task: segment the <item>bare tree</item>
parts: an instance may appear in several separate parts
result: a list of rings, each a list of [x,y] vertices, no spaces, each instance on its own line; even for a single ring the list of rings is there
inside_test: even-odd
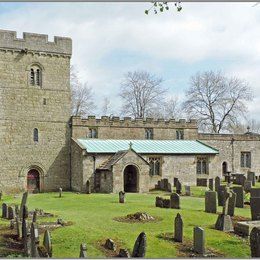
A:
[[[198,118],[202,131],[209,131],[213,133],[219,133],[222,131],[228,130],[229,127],[238,123],[239,119],[244,116],[247,111],[246,101],[252,100],[252,93],[250,88],[245,81],[234,77],[230,78],[227,77],[220,72],[207,71],[209,72],[198,73],[192,77],[191,76],[190,87],[186,93],[186,100],[183,106],[187,114],[191,117]]]
[[[113,114],[112,110],[111,109],[111,100],[106,96],[103,97],[102,108],[102,115],[108,115]]]
[[[121,84],[120,92],[119,94],[123,102],[122,114],[142,118],[148,116],[150,116],[163,104],[167,90],[161,86],[162,79],[150,74],[150,73],[143,71],[136,71],[134,72],[128,72],[125,76],[123,81]]]
[[[248,119],[244,122],[239,122],[238,124],[231,126],[232,132],[232,133],[237,134],[243,134],[249,132],[253,133],[260,134],[260,122],[254,119]]]
[[[71,112],[73,116],[85,116],[94,112],[95,107],[96,108],[93,97],[94,97],[93,91],[92,88],[87,85],[87,83],[82,84],[79,80],[78,74],[74,67],[71,66],[70,74],[71,82],[71,87],[72,103]]]
[[[183,115],[179,100],[180,99],[176,96],[171,96],[165,101],[164,110],[164,117],[167,118],[181,118]]]

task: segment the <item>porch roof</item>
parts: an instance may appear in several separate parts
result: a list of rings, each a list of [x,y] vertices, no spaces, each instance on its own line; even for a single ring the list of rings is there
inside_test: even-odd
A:
[[[122,140],[100,139],[77,139],[77,141],[81,146],[84,149],[89,153],[101,153],[105,154],[116,153],[120,151],[129,149],[131,143],[131,148],[136,152],[140,154],[218,154],[219,152],[218,150],[201,142],[197,140]]]

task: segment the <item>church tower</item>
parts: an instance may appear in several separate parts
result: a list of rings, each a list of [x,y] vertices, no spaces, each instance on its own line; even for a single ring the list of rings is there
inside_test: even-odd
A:
[[[70,91],[70,60],[72,52],[72,42],[70,38],[54,37],[54,42],[49,42],[47,35],[27,33],[23,33],[23,38],[17,38],[16,32],[0,30],[0,190],[8,192],[16,192],[20,190],[28,190],[33,192],[57,190],[58,186],[69,190],[69,153],[70,131],[69,125],[71,96]]]

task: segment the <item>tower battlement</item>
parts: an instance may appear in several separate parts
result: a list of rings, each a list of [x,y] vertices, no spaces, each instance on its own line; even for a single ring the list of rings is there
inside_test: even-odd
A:
[[[48,35],[42,34],[29,33],[25,32],[23,34],[23,38],[17,38],[17,33],[14,31],[0,30],[0,49],[4,49],[16,51],[20,51],[22,50],[26,52],[44,52],[52,54],[56,54],[67,55],[71,56],[72,52],[72,39],[65,37],[60,37],[54,36],[54,42],[48,41]]]

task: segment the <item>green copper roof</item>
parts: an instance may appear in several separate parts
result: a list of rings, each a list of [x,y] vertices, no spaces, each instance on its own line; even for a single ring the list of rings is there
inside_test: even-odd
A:
[[[218,150],[215,149],[199,141],[195,140],[121,140],[85,139],[77,139],[78,143],[89,153],[116,153],[116,152],[129,149],[131,143],[132,148],[138,153],[143,154],[218,154]]]

